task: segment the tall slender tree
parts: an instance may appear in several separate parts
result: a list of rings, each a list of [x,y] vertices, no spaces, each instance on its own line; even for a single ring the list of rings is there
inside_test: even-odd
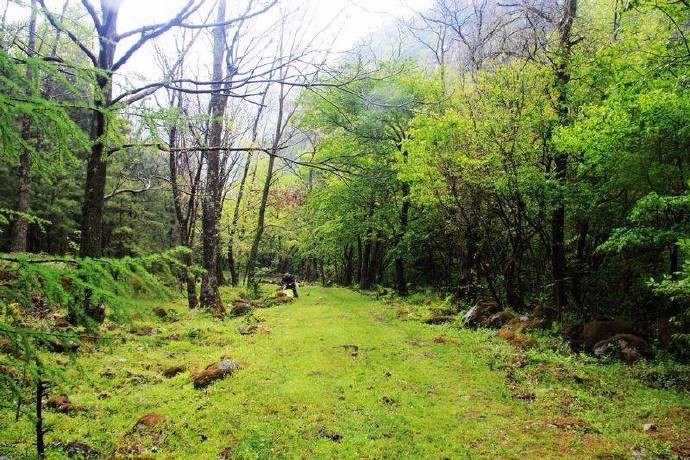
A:
[[[210,147],[204,150],[204,159],[206,176],[204,194],[202,198],[203,264],[205,271],[201,282],[200,301],[202,307],[211,308],[219,314],[223,313],[223,307],[219,292],[218,281],[220,234],[219,222],[220,212],[220,202],[222,190],[221,181],[221,148],[224,124],[224,116],[228,98],[222,91],[224,85],[222,80],[229,77],[225,74],[226,33],[224,24],[214,28],[213,37],[212,92],[209,103],[209,111],[211,118],[209,126],[208,143]],[[220,0],[218,4],[216,22],[222,24],[225,20],[226,0]]]
[[[13,223],[11,240],[11,252],[25,252],[27,248],[27,240],[29,223],[26,217],[30,212],[31,188],[31,161],[30,152],[25,148],[20,155],[18,173],[18,196],[16,209],[19,213]],[[28,28],[28,35],[26,51],[28,57],[33,58],[36,53],[36,38],[37,4],[36,0],[31,0],[31,10]],[[31,139],[32,133],[32,124],[29,116],[24,116],[21,123],[21,134],[25,142],[36,143],[36,141]],[[38,93],[37,83],[40,79],[40,75],[36,75],[32,65],[27,65],[26,72],[26,81],[31,86],[30,93]]]

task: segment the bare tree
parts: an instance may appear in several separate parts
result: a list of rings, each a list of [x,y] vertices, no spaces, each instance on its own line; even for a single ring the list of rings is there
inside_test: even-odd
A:
[[[225,54],[226,50],[226,33],[225,26],[220,25],[214,28],[213,37],[213,52],[212,79],[215,83],[211,86],[212,92],[209,103],[210,121],[208,140],[211,148],[204,151],[203,157],[206,168],[205,191],[202,201],[203,261],[205,271],[201,284],[200,301],[202,307],[212,308],[218,314],[222,314],[224,309],[218,288],[218,283],[220,232],[219,226],[220,206],[222,186],[220,182],[221,176],[220,152],[223,132],[223,122],[228,96],[218,91],[223,87]],[[217,20],[218,24],[225,21],[226,0],[218,1]],[[234,74],[234,68],[230,62],[227,71]]]
[[[502,7],[494,0],[436,0],[428,11],[419,13],[419,21],[433,32],[432,37],[436,37],[436,42],[430,42],[412,27],[408,28],[418,40],[437,55],[437,60],[443,58],[444,62],[450,52],[455,52],[457,64],[465,71],[475,72],[483,68],[489,62],[503,56],[510,56],[512,51],[510,41],[513,31],[509,26],[517,19],[513,16],[506,15]]]
[[[308,72],[300,64],[301,58],[312,53],[314,37],[318,36],[318,31],[311,39],[304,34],[303,25],[306,21],[304,16],[295,20],[297,27],[291,31],[287,27],[290,19],[288,14],[283,14],[281,19],[278,49],[278,60],[275,72],[276,79],[278,83],[275,127],[270,147],[266,151],[268,158],[267,170],[259,206],[256,230],[247,262],[246,275],[247,284],[252,287],[256,282],[256,266],[259,249],[265,228],[265,220],[266,208],[272,183],[276,158],[280,158],[279,153],[289,145],[292,139],[300,133],[295,129],[290,129],[290,122],[295,113],[297,106],[289,102],[292,89],[303,87],[311,87],[315,84],[321,70],[325,68],[326,54],[319,63],[314,64],[312,70]]]
[[[238,226],[241,206],[250,167],[252,162],[253,152],[249,152],[245,160],[239,185],[232,219],[229,231],[227,256],[232,285],[236,287],[239,283],[239,272],[235,257],[234,247],[235,243],[235,238]],[[250,144],[254,145],[258,138],[259,130],[259,126],[264,110],[270,84],[267,84],[261,98],[252,126]]]
[[[88,0],[81,0],[82,5],[90,17],[98,42],[98,47],[95,51],[80,37],[75,28],[69,27],[47,8],[44,0],[38,0],[46,17],[52,26],[64,33],[83,53],[90,61],[97,88],[93,100],[93,114],[90,132],[92,146],[88,161],[84,197],[82,205],[81,240],[80,255],[95,257],[102,255],[103,219],[104,203],[108,156],[118,149],[107,148],[105,139],[108,128],[109,111],[117,104],[130,104],[146,97],[161,87],[165,87],[164,83],[144,85],[121,93],[115,97],[113,89],[113,76],[119,70],[147,43],[159,37],[174,28],[184,28],[195,29],[213,27],[222,27],[262,13],[269,9],[276,1],[266,4],[253,11],[247,11],[240,17],[225,19],[221,22],[196,24],[189,21],[195,13],[199,11],[205,0],[187,0],[173,17],[163,22],[144,26],[121,33],[117,33],[117,24],[121,1],[100,0],[100,11]],[[117,57],[120,44],[128,39],[134,41]]]
[[[192,271],[195,230],[198,217],[199,201],[199,188],[202,182],[202,170],[203,164],[199,151],[176,151],[177,148],[182,148],[186,147],[185,131],[193,136],[196,132],[192,123],[188,121],[186,130],[185,125],[187,110],[185,105],[184,96],[180,91],[169,88],[166,106],[176,108],[175,117],[169,125],[168,138],[169,150],[168,154],[169,177],[173,203],[178,229],[180,244],[188,248],[190,252],[184,255],[184,263],[186,267],[185,280],[189,307],[194,308],[198,306],[198,300],[196,290],[196,276]],[[170,63],[160,48],[157,53],[159,64],[164,70],[166,74],[181,76],[185,70],[181,59],[174,63]],[[194,35],[188,44],[184,33],[176,48],[176,53],[183,56],[199,35]]]

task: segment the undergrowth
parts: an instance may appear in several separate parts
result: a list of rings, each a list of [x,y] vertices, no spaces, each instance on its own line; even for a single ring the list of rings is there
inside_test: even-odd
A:
[[[127,322],[143,299],[167,301],[175,297],[180,277],[188,270],[199,270],[181,262],[190,249],[176,248],[164,253],[138,258],[127,257],[120,259],[58,259],[41,257],[36,255],[0,255],[0,400],[0,408],[13,407],[18,420],[23,414],[38,424],[41,417],[35,412],[42,403],[42,396],[47,388],[64,381],[64,368],[45,358],[47,352],[62,352],[74,359],[76,350],[87,342],[108,341],[107,328],[103,329],[89,310],[94,305],[106,314],[111,324]],[[37,438],[42,436],[41,428],[37,427]]]

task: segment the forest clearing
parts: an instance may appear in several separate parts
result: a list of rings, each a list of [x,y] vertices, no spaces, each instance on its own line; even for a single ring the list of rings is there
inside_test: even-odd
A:
[[[442,325],[428,325],[412,319],[419,306],[384,302],[345,289],[306,286],[299,301],[255,310],[252,316],[220,321],[199,310],[190,310],[180,301],[164,306],[174,323],[156,316],[154,303],[138,309],[141,317],[130,326],[111,331],[112,343],[77,358],[69,367],[66,383],[52,393],[69,396],[70,410],[48,409],[46,420],[53,430],[46,436],[52,459],[82,453],[89,459],[103,456],[181,458],[376,458],[608,458],[684,456],[690,454],[687,433],[690,426],[690,396],[640,382],[638,370],[619,363],[602,364],[560,353],[545,344],[521,351],[495,338],[493,330],[473,331]],[[0,428],[5,435],[0,444],[0,452],[14,452],[18,459],[33,454],[31,421],[14,424],[11,413],[2,413]],[[234,375],[196,390],[191,376],[224,357],[232,357],[240,366]],[[163,417],[155,426],[137,426],[137,420],[149,413]],[[242,335],[239,331],[255,323],[261,326],[255,333]],[[645,423],[657,426],[655,431],[643,431]]]
[[[597,458],[666,459],[690,458],[690,0],[0,0],[0,460],[31,458]]]

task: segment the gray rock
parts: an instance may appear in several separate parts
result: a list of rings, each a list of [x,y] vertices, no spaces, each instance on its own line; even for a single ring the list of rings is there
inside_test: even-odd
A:
[[[232,372],[236,370],[238,366],[236,362],[230,359],[222,359],[217,365],[218,370],[219,370],[223,372]]]
[[[651,357],[652,353],[651,348],[645,340],[638,336],[631,334],[617,334],[609,338],[597,342],[592,349],[594,356],[604,356],[606,355],[620,359],[629,364],[633,363],[641,357]]]
[[[467,311],[463,317],[463,321],[468,327],[475,328],[481,325],[491,316],[503,310],[496,301],[490,300],[479,300],[471,309]]]
[[[643,425],[643,431],[646,432],[653,432],[657,430],[657,426],[653,423],[648,423]]]

